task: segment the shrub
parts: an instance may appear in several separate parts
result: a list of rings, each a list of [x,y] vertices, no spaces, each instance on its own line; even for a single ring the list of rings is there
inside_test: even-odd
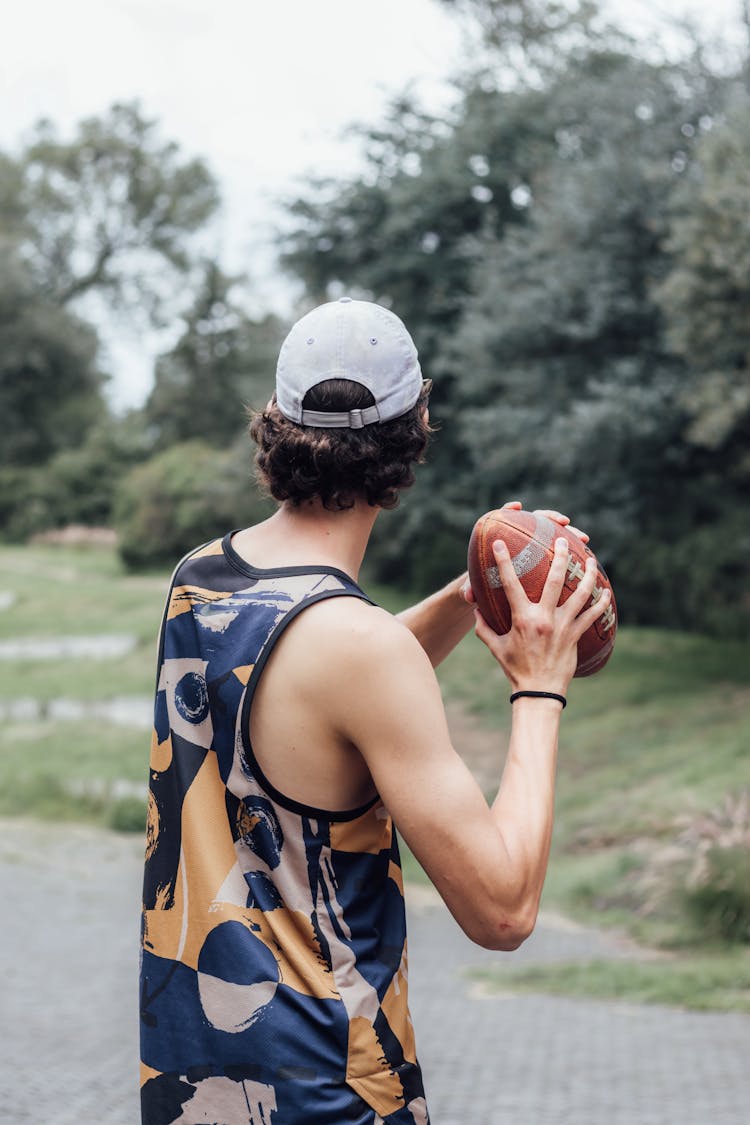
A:
[[[146,799],[132,796],[124,796],[115,800],[110,807],[107,820],[109,827],[115,831],[130,833],[145,833],[146,825]]]
[[[47,462],[32,466],[0,466],[0,531],[10,541],[23,541],[36,534],[74,524],[85,526],[105,526],[111,523],[114,498],[119,481],[147,453],[148,441],[136,416],[117,421],[107,420],[93,427],[82,444],[56,452]]]
[[[694,821],[683,834],[682,840],[685,845],[694,849],[692,865],[680,897],[689,918],[707,938],[733,943],[750,943],[750,789],[727,797],[718,809]]]
[[[731,943],[750,944],[750,847],[744,846],[724,847],[716,845],[707,851],[703,859],[704,872],[699,882],[685,887],[683,894],[684,906],[691,921],[708,939]]]
[[[121,483],[116,494],[114,513],[121,557],[129,568],[136,569],[172,564],[193,547],[232,528],[264,519],[274,507],[260,495],[251,473],[249,450],[243,438],[242,443],[220,452],[197,440],[177,444],[131,470]]]

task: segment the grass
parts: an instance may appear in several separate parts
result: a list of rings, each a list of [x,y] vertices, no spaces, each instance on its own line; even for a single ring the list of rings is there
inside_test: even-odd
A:
[[[38,547],[3,547],[0,551],[0,590],[13,592],[15,600],[11,607],[0,612],[0,639],[116,634],[134,635],[137,644],[132,652],[120,660],[59,660],[3,662],[0,666],[0,700],[12,701],[27,696],[44,702],[61,697],[91,701],[126,695],[150,695],[153,690],[157,637],[169,574],[128,576],[113,551],[105,548]]]
[[[659,961],[599,961],[541,964],[520,969],[474,968],[467,975],[480,982],[489,993],[514,992],[626,1001],[633,1003],[658,1004],[681,1007],[701,1011],[711,1010],[750,1013],[750,951],[735,950]]]
[[[656,910],[645,910],[640,880],[652,857],[673,844],[679,818],[694,816],[715,806],[727,793],[750,787],[750,664],[744,644],[655,630],[622,628],[612,660],[600,675],[572,683],[562,727],[555,836],[543,905],[587,922],[626,930],[642,942],[681,950],[679,957],[640,967],[628,964],[523,971],[512,987],[555,989],[605,995],[622,988],[632,1000],[652,994],[666,1004],[670,987],[693,1004],[746,1004],[748,963],[738,951],[689,952],[702,935],[686,928],[684,917],[667,897]],[[155,667],[155,644],[169,574],[127,576],[112,550],[41,546],[0,548],[0,590],[13,591],[16,601],[0,614],[0,638],[129,632],[136,637],[136,650],[118,660],[11,662],[0,664],[0,701],[30,696],[43,701],[63,697],[90,701],[124,695],[151,696]],[[149,735],[103,723],[39,723],[5,723],[0,732],[0,814],[35,814],[46,820],[75,819],[141,830],[145,811],[139,788],[146,781]],[[484,647],[469,635],[439,670],[444,697],[468,710],[482,726],[506,738],[510,723],[507,683]],[[370,589],[379,602],[396,611],[406,600],[388,591]],[[405,848],[404,865],[408,879],[424,876]]]
[[[150,696],[153,691],[157,636],[169,575],[128,576],[113,551],[105,548],[34,547],[3,547],[0,551],[0,589],[16,595],[11,607],[0,612],[0,639],[129,633],[136,637],[136,648],[126,656],[115,660],[54,660],[3,662],[0,666],[0,700],[10,702],[26,696],[44,702],[61,697],[89,702],[127,695]],[[32,814],[48,821],[77,820],[121,829],[142,831],[144,825],[149,733],[106,723],[54,722],[41,720],[30,722],[6,722],[0,726],[0,815]]]
[[[14,604],[0,614],[0,637],[40,637],[66,635],[87,635],[101,632],[134,634],[141,642],[153,640],[166,594],[169,574],[143,575],[127,575],[113,550],[107,548],[13,547],[0,548],[0,589],[12,591],[16,596]]]
[[[146,733],[103,724],[33,722],[3,724],[0,728],[0,815],[34,814],[48,822],[79,820],[110,827],[142,829],[145,822],[145,800],[149,739]]]
[[[562,726],[557,791],[555,837],[543,903],[587,920],[622,926],[642,940],[680,945],[676,919],[643,917],[630,887],[652,850],[665,847],[675,838],[677,820],[710,810],[729,792],[750,787],[750,662],[745,644],[663,631],[622,629],[611,662],[598,676],[572,682]],[[444,695],[466,707],[483,724],[508,733],[510,720],[506,686],[488,654],[467,637],[439,670]]]

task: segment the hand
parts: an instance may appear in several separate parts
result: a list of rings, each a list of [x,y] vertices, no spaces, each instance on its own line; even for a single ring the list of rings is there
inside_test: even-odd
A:
[[[584,544],[588,543],[590,538],[587,533],[571,525],[570,518],[555,510],[535,509],[533,514],[545,517],[566,528],[580,539]],[[467,575],[461,588],[461,595],[470,604],[475,604],[475,599]],[[522,501],[508,501],[502,505],[502,509],[522,510]]]
[[[506,545],[500,540],[494,543],[494,552],[500,579],[511,609],[512,629],[503,636],[495,633],[475,608],[475,634],[485,643],[502,667],[514,690],[538,690],[565,693],[577,665],[577,643],[582,635],[601,615],[609,603],[610,595],[607,590],[598,601],[588,606],[596,581],[597,567],[594,557],[587,559],[585,574],[574,591],[562,605],[558,605],[565,579],[569,557],[567,542],[563,537],[555,541],[554,556],[539,602],[535,603],[529,600],[515,571]]]

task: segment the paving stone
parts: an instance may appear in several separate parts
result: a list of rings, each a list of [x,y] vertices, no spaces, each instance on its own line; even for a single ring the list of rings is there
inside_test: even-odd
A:
[[[750,1016],[687,1012],[668,1008],[534,996],[485,996],[466,975],[467,966],[524,961],[633,956],[631,945],[552,917],[544,919],[527,943],[514,954],[489,953],[470,944],[433,893],[410,887],[410,992],[418,1046],[434,1125],[747,1125],[750,1100]],[[0,999],[4,1044],[0,1121],[15,1125],[137,1125],[137,956],[142,844],[138,839],[82,828],[6,820],[0,824],[0,896],[4,905],[0,957]]]

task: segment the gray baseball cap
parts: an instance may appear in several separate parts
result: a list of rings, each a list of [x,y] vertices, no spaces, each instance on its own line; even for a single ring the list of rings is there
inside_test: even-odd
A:
[[[418,401],[423,381],[416,348],[403,322],[391,311],[374,303],[344,297],[314,308],[294,325],[283,343],[278,360],[276,383],[276,402],[282,414],[290,420],[303,425],[330,428],[361,428],[372,423],[389,421],[406,413]],[[323,412],[303,409],[302,404],[307,391],[321,382],[333,378],[347,379],[364,385],[373,395],[376,405],[346,412]]]

